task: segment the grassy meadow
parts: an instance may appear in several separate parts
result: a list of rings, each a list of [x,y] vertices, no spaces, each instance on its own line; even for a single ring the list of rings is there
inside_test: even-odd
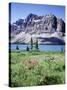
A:
[[[65,82],[65,64],[64,60],[65,60],[64,52],[54,52],[48,51],[50,52],[40,51],[34,51],[36,50],[30,51],[14,50],[12,50],[10,54],[11,59],[10,62],[10,70],[11,68],[10,72],[11,70],[10,74],[11,74],[9,78],[11,82],[10,83],[11,87],[19,87],[24,86],[22,87],[28,86],[32,86],[47,85],[60,84],[64,84]]]

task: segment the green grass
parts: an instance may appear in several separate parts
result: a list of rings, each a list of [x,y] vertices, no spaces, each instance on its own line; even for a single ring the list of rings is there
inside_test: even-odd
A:
[[[64,56],[64,52],[51,52],[37,51],[33,50],[35,51],[26,51],[14,50],[16,51],[11,51],[11,55],[10,53],[11,57],[11,85],[12,87],[25,86],[32,86],[43,85],[47,85],[60,84],[64,84],[65,82],[65,64],[64,59],[65,61]]]

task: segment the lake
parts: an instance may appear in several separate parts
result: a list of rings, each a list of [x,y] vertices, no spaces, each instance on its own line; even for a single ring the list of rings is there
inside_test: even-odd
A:
[[[39,45],[39,50],[44,51],[59,51],[64,50],[65,46],[66,45]],[[14,50],[16,50],[17,45],[18,45],[19,49],[22,50],[26,50],[27,46],[30,48],[30,45],[25,44],[11,44],[10,46],[9,44],[9,49]],[[36,46],[34,45],[33,45],[34,47]]]

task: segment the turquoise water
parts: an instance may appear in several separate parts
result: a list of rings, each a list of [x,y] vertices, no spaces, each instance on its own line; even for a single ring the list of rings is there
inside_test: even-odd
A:
[[[39,45],[39,50],[44,51],[59,51],[64,50],[65,46],[66,45]],[[9,48],[12,50],[15,50],[17,45],[18,45],[19,49],[22,50],[26,50],[27,45],[30,49],[30,45],[24,44],[11,44],[11,47],[9,44]],[[34,45],[34,47],[35,47],[35,46]]]

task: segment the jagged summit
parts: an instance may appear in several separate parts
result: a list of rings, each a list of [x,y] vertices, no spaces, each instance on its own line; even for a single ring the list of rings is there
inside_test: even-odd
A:
[[[28,39],[29,36],[29,39],[34,35],[34,38],[36,34],[37,37],[42,37],[42,36],[44,37],[39,40],[41,44],[42,43],[45,43],[45,41],[41,39],[46,38],[48,38],[47,41],[48,41],[49,38],[49,40],[50,41],[49,37],[50,38],[52,38],[53,40],[53,36],[55,41],[55,38],[58,38],[59,40],[58,41],[59,41],[58,44],[60,41],[59,42],[60,39],[62,39],[63,44],[64,43],[65,29],[65,23],[61,18],[57,18],[54,14],[51,13],[46,15],[40,16],[30,13],[25,19],[21,19],[17,20],[14,24],[11,25],[11,30],[10,28],[11,32],[11,42],[15,43],[13,42],[17,42],[21,43],[19,42],[24,43],[22,42],[27,43],[27,40],[26,39]],[[21,33],[25,33],[23,34],[21,36]],[[19,38],[17,37],[20,36]],[[56,34],[54,34],[55,32]],[[27,34],[27,38],[26,37]],[[55,36],[53,35],[57,35]],[[40,36],[37,36],[38,35]],[[29,41],[31,40],[28,40]]]

